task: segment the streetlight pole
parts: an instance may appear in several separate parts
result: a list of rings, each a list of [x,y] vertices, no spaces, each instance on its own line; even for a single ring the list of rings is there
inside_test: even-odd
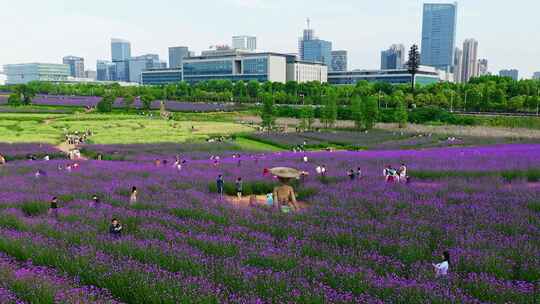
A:
[[[453,113],[453,105],[454,93],[455,92],[451,91],[451,101],[450,108],[450,112]]]
[[[467,110],[466,106],[467,102],[467,95],[468,91],[465,91],[464,106],[464,112],[468,111]]]

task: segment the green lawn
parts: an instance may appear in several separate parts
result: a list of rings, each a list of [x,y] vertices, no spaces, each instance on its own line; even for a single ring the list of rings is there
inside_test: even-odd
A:
[[[61,142],[65,131],[83,131],[90,129],[94,134],[91,138],[91,143],[98,144],[158,143],[163,142],[184,142],[188,140],[204,139],[214,135],[225,135],[243,132],[251,132],[251,128],[232,122],[195,121],[191,120],[179,121],[168,121],[158,118],[149,118],[137,115],[127,114],[77,114],[0,114],[0,142],[18,143],[29,142],[39,142],[56,144]]]
[[[284,151],[280,147],[253,140],[242,137],[237,137],[235,141],[235,144],[239,146],[242,150],[251,151],[268,151],[273,152]]]

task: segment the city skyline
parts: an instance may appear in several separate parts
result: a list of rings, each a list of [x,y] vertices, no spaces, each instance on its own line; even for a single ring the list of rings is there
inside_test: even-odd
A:
[[[421,43],[422,8],[424,1],[411,1],[383,0],[374,4],[370,1],[342,1],[329,5],[319,0],[312,1],[252,0],[203,1],[182,4],[161,0],[153,2],[158,7],[168,7],[155,16],[148,16],[147,11],[136,6],[125,6],[129,2],[121,0],[105,5],[106,1],[98,0],[90,3],[79,1],[50,0],[45,3],[34,1],[9,2],[1,0],[6,8],[0,12],[0,17],[7,24],[13,24],[17,30],[5,32],[4,41],[12,47],[0,50],[0,65],[13,63],[36,62],[61,63],[64,56],[71,55],[83,57],[88,68],[95,69],[96,60],[111,58],[109,43],[111,38],[119,37],[131,41],[133,56],[149,53],[156,53],[162,58],[168,58],[168,46],[185,45],[198,52],[217,44],[228,44],[232,36],[248,32],[256,36],[261,50],[289,53],[296,52],[299,34],[305,27],[305,20],[309,16],[317,36],[332,42],[335,49],[348,50],[349,69],[377,69],[380,63],[380,51],[395,43],[403,43],[407,49],[413,43]],[[458,12],[456,46],[466,38],[471,37],[481,42],[478,58],[489,58],[491,71],[513,68],[519,69],[523,77],[530,78],[534,72],[540,70],[540,43],[534,41],[535,29],[540,27],[540,22],[533,13],[540,9],[540,4],[534,1],[521,1],[520,17],[508,22],[497,22],[508,18],[507,5],[484,0],[458,0]],[[181,18],[171,18],[176,11],[190,11]],[[425,1],[427,3],[452,3],[452,1]],[[16,17],[22,14],[29,17],[23,20]],[[43,16],[50,17],[50,22],[43,22]],[[216,9],[208,12],[208,5],[213,5]],[[243,18],[230,18],[231,13]],[[283,11],[285,4],[289,9]]]

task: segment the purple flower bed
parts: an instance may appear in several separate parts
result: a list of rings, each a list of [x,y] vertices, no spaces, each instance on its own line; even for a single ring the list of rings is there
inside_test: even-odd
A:
[[[466,172],[494,172],[540,169],[540,145],[503,145],[491,147],[448,148],[424,150],[308,153],[309,162],[303,163],[303,153],[243,154],[240,158],[224,157],[217,167],[202,153],[193,153],[180,171],[170,165],[157,167],[149,160],[115,162],[109,161],[82,161],[78,169],[68,172],[57,169],[71,162],[65,161],[7,163],[0,175],[0,251],[20,260],[32,260],[32,267],[47,267],[42,276],[64,277],[69,286],[93,286],[94,290],[126,303],[508,303],[535,303],[538,299],[538,285],[540,278],[540,185],[517,179],[509,183],[496,173],[469,177]],[[263,168],[288,165],[311,173],[298,187],[310,190],[303,198],[308,207],[296,213],[283,214],[260,207],[246,208],[229,204],[208,191],[218,174],[223,174],[227,183],[242,175],[246,187],[274,183],[274,178],[263,175]],[[383,181],[382,169],[387,163],[397,166],[405,161],[413,178],[410,184],[388,184]],[[441,262],[440,254],[446,250],[451,254],[449,277],[443,279],[435,277],[432,263]],[[436,180],[414,180],[415,171],[451,171],[459,174]],[[119,217],[124,227],[122,237],[113,239],[107,235],[111,217]],[[58,219],[47,215],[47,200],[57,195],[60,207]],[[129,206],[129,189],[136,185],[140,193],[137,204]],[[362,167],[363,179],[349,180],[346,170]],[[315,177],[315,167],[322,164],[328,168],[328,178],[322,179]],[[47,173],[47,178],[36,179],[33,174],[39,168]],[[91,203],[92,194],[100,195],[102,202],[97,206]],[[86,296],[89,291],[83,288],[81,294]]]
[[[64,156],[62,152],[57,149],[53,146],[48,144],[31,143],[27,144],[16,144],[0,143],[0,154],[9,160],[12,159],[23,159],[31,154],[37,157],[42,157],[48,154],[52,158],[63,158]]]
[[[90,107],[96,106],[101,99],[101,97],[93,96],[67,96],[45,95],[37,95],[31,102],[36,105],[59,106]],[[177,112],[216,112],[233,111],[239,108],[233,103],[188,102],[172,101],[166,101],[165,106],[167,110]],[[113,107],[118,108],[124,108],[123,99],[119,98],[114,103]],[[142,102],[137,97],[132,107],[139,109],[142,107]],[[159,101],[152,102],[152,109],[159,109],[161,105]],[[7,98],[0,97],[0,104],[7,104]]]

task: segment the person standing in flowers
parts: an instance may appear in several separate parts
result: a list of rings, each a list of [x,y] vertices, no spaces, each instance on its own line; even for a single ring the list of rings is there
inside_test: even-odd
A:
[[[235,186],[237,194],[238,199],[241,200],[243,192],[243,182],[241,177],[238,177],[236,181]]]
[[[274,188],[272,195],[273,199],[273,203],[277,206],[278,210],[287,212],[291,206],[295,211],[299,210],[297,203],[296,198],[293,187],[288,184],[291,179],[296,179],[300,177],[300,171],[290,168],[281,167],[277,167],[270,170],[273,175],[277,177],[281,184],[281,185]]]
[[[92,200],[93,200],[92,204],[94,208],[99,208],[101,203],[99,197],[97,195],[93,195]]]
[[[432,264],[435,269],[436,277],[440,278],[443,277],[443,278],[447,276],[448,275],[450,259],[450,255],[448,251],[444,251],[442,256],[443,260],[441,263],[436,264]]]
[[[222,175],[220,174],[217,179],[216,181],[217,191],[220,196],[220,198],[223,197],[224,191],[224,179]]]
[[[123,227],[122,226],[119,221],[115,218],[113,218],[110,225],[109,230],[110,235],[115,238],[119,238],[121,235]]]
[[[6,164],[6,160],[4,156],[1,154],[0,155],[0,165],[4,165]]]
[[[57,197],[53,197],[50,202],[49,212],[48,210],[49,215],[51,215],[56,218],[58,217],[58,201]]]
[[[133,186],[131,191],[130,200],[130,205],[133,205],[137,203],[137,199],[138,191],[136,187],[134,186]]]
[[[397,172],[399,177],[399,181],[402,182],[407,182],[408,178],[407,173],[407,167],[403,162]]]
[[[350,169],[347,173],[347,174],[351,181],[354,181],[356,177],[356,174],[353,169]]]

